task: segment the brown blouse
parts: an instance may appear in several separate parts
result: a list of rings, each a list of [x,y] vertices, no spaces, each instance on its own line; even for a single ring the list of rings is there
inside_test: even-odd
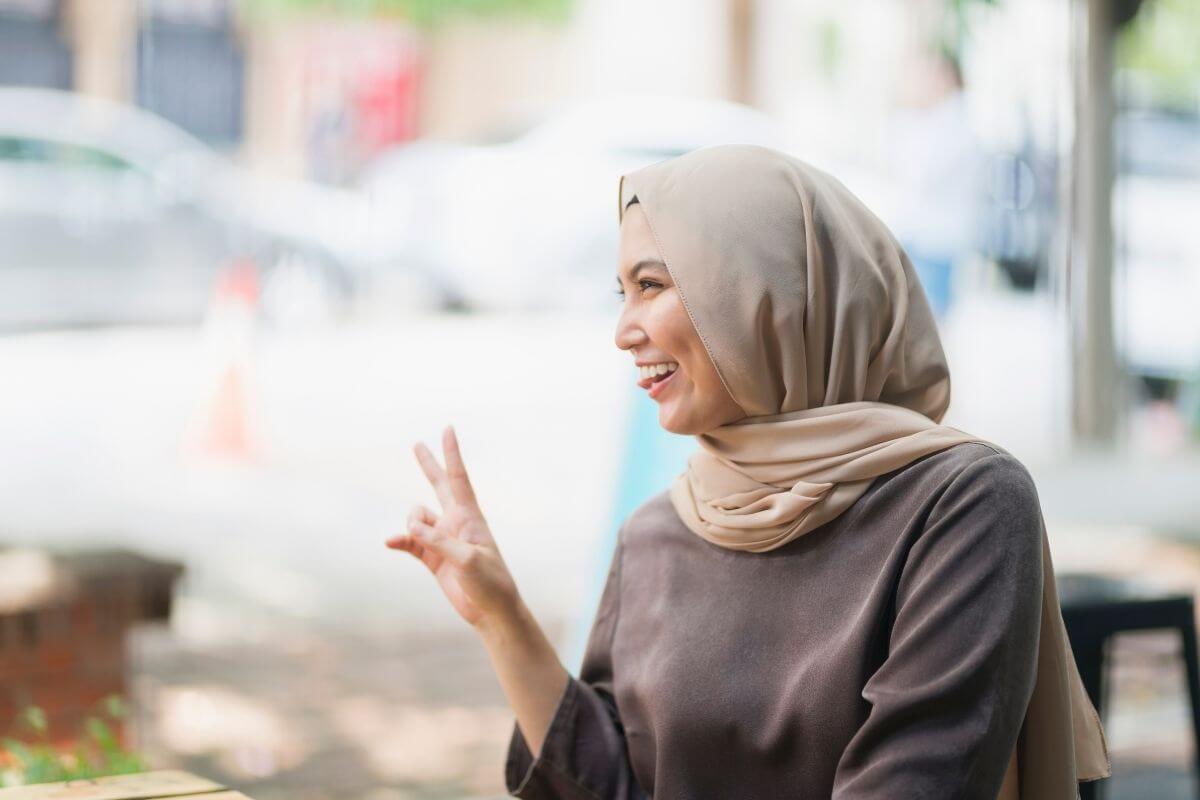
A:
[[[514,727],[505,770],[508,792],[523,798],[863,798],[996,799],[1033,689],[1042,585],[1040,507],[1034,483],[1025,467],[1007,451],[979,443],[965,443],[934,453],[876,479],[866,493],[838,518],[766,554],[734,551],[710,544],[683,526],[664,491],[635,510],[623,524],[579,678],[569,680],[538,758],[534,759],[518,727]]]

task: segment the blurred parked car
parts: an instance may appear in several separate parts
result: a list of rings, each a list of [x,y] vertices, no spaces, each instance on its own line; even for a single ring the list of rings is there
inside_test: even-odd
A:
[[[1159,111],[1127,111],[1118,117],[1115,134],[1119,171],[1114,190],[1114,224],[1116,235],[1116,264],[1114,286],[1114,303],[1121,357],[1133,372],[1147,378],[1180,379],[1200,373],[1200,320],[1195,311],[1200,298],[1200,165],[1200,116]]]
[[[273,319],[335,315],[348,304],[359,270],[370,262],[372,241],[364,233],[371,221],[365,201],[355,192],[303,182],[266,179],[242,170],[179,128],[145,111],[65,91],[0,87],[0,323],[2,329],[138,322],[198,321],[210,299],[216,275],[224,267],[250,258],[260,270],[263,310]]]
[[[581,102],[568,107],[508,141],[476,145],[419,140],[384,152],[364,173],[359,183],[374,203],[377,215],[393,221],[404,251],[395,259],[440,282],[441,291],[466,307],[488,309],[581,309],[615,301],[618,178],[621,173],[713,143],[751,143],[789,150],[786,137],[771,117],[747,107],[720,101],[651,96],[619,96]]]

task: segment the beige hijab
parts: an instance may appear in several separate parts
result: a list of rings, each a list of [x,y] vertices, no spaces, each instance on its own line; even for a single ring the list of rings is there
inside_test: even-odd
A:
[[[696,436],[700,446],[670,489],[671,501],[686,526],[709,542],[730,549],[761,552],[780,547],[843,513],[864,493],[874,478],[955,444],[984,440],[940,423],[950,402],[949,372],[932,313],[908,258],[884,224],[833,177],[783,153],[753,145],[724,145],[704,148],[622,175],[619,187],[619,219],[632,201],[640,201],[659,249],[695,327],[724,384],[747,418]],[[1102,728],[1080,680],[1065,631],[1043,522],[1043,611],[1035,687],[1000,796],[1001,800],[1064,800],[1077,797],[1077,781],[1109,777],[1111,770]]]

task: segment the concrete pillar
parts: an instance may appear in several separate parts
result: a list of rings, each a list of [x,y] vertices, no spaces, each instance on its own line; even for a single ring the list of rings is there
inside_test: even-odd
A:
[[[1072,356],[1072,430],[1078,446],[1109,449],[1117,444],[1120,422],[1128,401],[1128,383],[1117,362],[1112,295],[1113,273],[1112,193],[1115,170],[1113,139],[1114,97],[1113,85],[1115,24],[1113,0],[1077,0],[1077,58],[1077,124],[1075,137],[1076,193],[1072,254],[1067,290]]]
[[[729,80],[730,84],[729,99],[748,105],[753,105],[756,101],[755,91],[756,83],[755,67],[756,57],[757,3],[753,0],[728,0],[729,24]]]
[[[133,95],[137,26],[137,5],[135,0],[69,0],[64,5],[64,35],[74,54],[72,84],[76,91],[122,102],[130,102]]]

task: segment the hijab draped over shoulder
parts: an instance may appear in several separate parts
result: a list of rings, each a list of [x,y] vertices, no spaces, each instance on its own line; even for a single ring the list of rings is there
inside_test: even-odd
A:
[[[941,423],[951,400],[949,371],[933,315],[909,259],[886,226],[835,178],[784,153],[751,144],[705,147],[621,176],[619,187],[619,219],[631,202],[639,202],[688,314],[728,392],[746,417],[696,436],[700,446],[671,487],[670,501],[688,528],[715,546],[758,553],[781,547],[845,512],[877,477],[956,444],[985,440]],[[1043,609],[1035,687],[1001,797],[1048,800],[1076,797],[1077,782],[1111,775],[1100,722],[1079,678],[1062,619],[1043,521]]]

